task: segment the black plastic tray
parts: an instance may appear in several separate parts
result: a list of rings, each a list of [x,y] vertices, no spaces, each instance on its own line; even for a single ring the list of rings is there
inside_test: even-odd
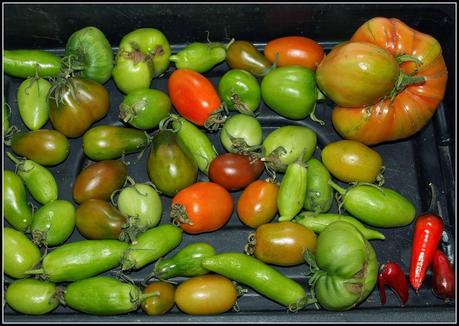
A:
[[[455,223],[455,150],[454,145],[455,97],[454,34],[455,18],[454,5],[362,5],[336,4],[244,5],[240,4],[222,5],[118,5],[110,4],[88,5],[11,5],[4,5],[4,44],[6,49],[27,48],[45,49],[61,54],[68,37],[76,30],[89,25],[97,26],[104,32],[112,45],[117,46],[122,36],[139,27],[154,27],[163,31],[170,41],[175,53],[191,41],[205,41],[209,30],[211,40],[226,42],[233,37],[253,42],[260,49],[272,38],[289,35],[304,35],[316,40],[327,50],[339,42],[348,39],[361,24],[375,16],[396,17],[414,28],[434,36],[441,42],[449,74],[449,81],[445,98],[431,122],[417,135],[402,141],[374,146],[384,159],[386,186],[395,189],[413,202],[418,214],[427,209],[430,198],[428,183],[433,182],[438,190],[438,206],[450,236],[450,255],[454,255]],[[400,309],[397,297],[389,292],[387,305],[381,307],[377,289],[358,307],[348,312],[331,312],[310,307],[297,313],[287,313],[286,309],[251,290],[238,300],[240,312],[233,311],[217,316],[191,316],[183,314],[176,307],[164,316],[148,317],[140,308],[137,312],[119,316],[98,317],[78,313],[61,305],[53,313],[42,316],[30,316],[18,314],[5,304],[3,315],[5,322],[159,322],[312,322],[455,322],[455,304],[446,304],[431,293],[430,272],[418,296],[410,288],[410,298],[406,307]],[[303,125],[312,128],[318,134],[318,148],[314,155],[320,158],[320,150],[325,144],[340,139],[331,123],[332,102],[326,101],[318,104],[316,115],[327,123],[323,127],[309,120],[291,121],[281,117],[262,104],[259,117],[265,136],[275,128],[285,125]],[[235,212],[225,227],[215,232],[197,235],[185,235],[182,243],[170,255],[192,242],[205,241],[215,246],[218,252],[242,251],[248,235],[253,230],[241,224]],[[405,272],[409,270],[411,242],[414,224],[403,228],[379,229],[386,237],[386,241],[372,241],[380,264],[390,259],[398,261]],[[59,184],[59,197],[73,202],[71,191],[74,180],[83,167],[90,163],[82,151],[82,139],[70,139],[71,153],[65,162],[51,169]],[[22,80],[4,76],[4,94],[12,109],[11,123],[26,131],[17,113],[16,90]],[[117,118],[118,107],[124,97],[110,80],[105,85],[110,92],[111,105],[109,114],[94,125],[109,124],[121,124]],[[149,181],[146,169],[147,152],[140,160],[135,153],[127,156],[129,174],[138,182]],[[287,268],[274,267],[307,287],[303,274],[307,269],[306,265]],[[205,74],[215,86],[228,67],[223,63]],[[162,197],[164,209],[161,223],[169,223],[170,198]],[[167,91],[167,74],[163,78],[154,80],[151,87]],[[152,268],[152,264],[129,276],[139,282]],[[209,134],[219,153],[225,152],[219,140],[219,133]],[[81,236],[76,229],[69,241],[82,240]],[[12,161],[4,159],[5,169],[13,169]],[[236,192],[231,194],[236,202],[241,192]],[[206,176],[200,174],[199,180],[207,180]],[[181,282],[185,278],[177,278],[173,281]],[[5,276],[5,284],[12,280]],[[49,122],[44,128],[53,128]]]

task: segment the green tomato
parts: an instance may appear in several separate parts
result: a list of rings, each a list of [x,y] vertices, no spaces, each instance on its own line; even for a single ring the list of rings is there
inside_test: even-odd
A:
[[[290,221],[300,212],[303,207],[305,200],[307,191],[308,179],[308,170],[304,163],[299,160],[288,165],[285,174],[282,179],[277,198],[277,204],[280,216],[278,221]]]
[[[312,274],[311,280],[315,295],[320,305],[327,310],[331,310],[342,311],[351,309],[367,298],[376,285],[378,270],[378,263],[374,249],[357,228],[348,222],[338,221],[332,223],[326,227],[318,237],[315,255],[308,251],[305,252],[305,260],[309,263]]]
[[[316,85],[314,72],[305,67],[295,66],[287,66],[275,69],[268,73],[263,79],[261,85],[261,92],[264,102],[273,110],[282,116],[291,119],[303,119],[307,116],[313,113],[319,93]]]
[[[242,113],[251,114],[259,107],[261,99],[261,92],[259,84],[257,80],[253,75],[246,71],[241,69],[234,69],[225,73],[219,81],[218,91],[221,98],[231,110],[236,110]]]
[[[66,56],[70,55],[74,56],[74,65],[76,63],[83,67],[82,74],[83,78],[94,80],[101,84],[103,84],[109,80],[111,76],[113,67],[113,52],[111,46],[102,31],[95,27],[89,26],[75,32],[70,36],[67,42],[65,52]]]
[[[226,57],[226,48],[225,44],[219,43],[207,43],[193,42],[180,51],[175,55],[170,56],[170,61],[175,62],[177,69],[190,69],[202,73],[206,72],[216,65],[224,61]]]
[[[307,163],[308,174],[307,183],[307,191],[304,206],[305,209],[316,213],[320,213],[329,211],[333,203],[334,196],[333,195],[333,188],[327,182],[332,179],[329,172],[322,162],[314,158],[310,158]]]
[[[236,114],[228,119],[224,124],[220,134],[220,139],[225,149],[229,152],[242,154],[254,147],[259,146],[262,142],[263,133],[260,122],[254,117],[243,114]]]
[[[3,181],[3,192],[4,196],[3,200],[4,212],[4,217],[9,224],[17,230],[24,231],[28,229],[32,221],[32,210],[28,203],[26,191],[24,184],[21,178],[12,171],[8,170],[4,170]]]
[[[4,72],[12,76],[22,78],[26,78],[37,75],[41,77],[56,77],[59,73],[61,69],[61,58],[49,52],[41,50],[4,50],[3,52]]]
[[[21,83],[17,91],[17,98],[19,113],[25,125],[32,130],[37,130],[44,126],[48,122],[49,114],[48,93],[52,86],[51,83],[44,79],[39,77],[33,77],[27,79]]]
[[[50,202],[38,209],[34,214],[31,226],[32,238],[37,245],[54,246],[59,245],[69,238],[73,231],[75,226],[76,216],[75,207],[69,201],[63,200],[57,200]]]
[[[23,278],[27,276],[26,272],[37,264],[38,264],[41,258],[41,254],[39,248],[28,238],[21,232],[20,232],[8,227],[4,227],[4,271],[6,275],[15,278]]]
[[[274,130],[267,136],[263,142],[263,154],[266,160],[266,163],[270,166],[277,172],[285,172],[288,165],[296,161],[301,158],[306,163],[312,156],[315,150],[317,142],[317,136],[314,131],[307,127],[301,126],[284,126]]]
[[[5,297],[7,304],[16,311],[23,314],[34,315],[40,315],[48,313],[56,309],[59,304],[59,300],[57,299],[58,289],[55,284],[48,282],[28,278],[15,281],[8,286]]]
[[[171,102],[168,96],[161,91],[153,89],[137,89],[128,94],[124,99],[120,106],[120,118],[125,122],[138,129],[151,129],[155,128],[159,125],[160,121],[168,116],[171,109]]]
[[[125,35],[121,41],[119,46],[119,50],[112,73],[115,83],[120,90],[125,93],[129,93],[140,88],[149,88],[152,78],[159,76],[168,68],[171,51],[168,40],[162,32],[153,28],[140,28]]]

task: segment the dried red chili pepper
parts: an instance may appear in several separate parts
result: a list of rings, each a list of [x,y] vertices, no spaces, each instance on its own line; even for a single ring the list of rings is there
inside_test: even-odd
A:
[[[455,295],[455,274],[454,269],[452,265],[449,261],[446,255],[438,248],[433,255],[432,265],[433,271],[433,276],[432,280],[433,284],[432,289],[434,294],[438,297],[446,300],[447,301],[454,299]]]
[[[442,237],[443,227],[443,222],[442,218],[432,212],[436,196],[433,184],[429,184],[432,191],[432,199],[429,212],[422,215],[416,219],[412,248],[412,252],[410,268],[410,283],[417,293],[425,278],[426,272],[432,261],[435,252]]]
[[[385,285],[388,285],[398,296],[401,302],[401,307],[405,306],[409,296],[408,287],[408,283],[404,273],[400,266],[394,262],[388,262],[385,264],[381,265],[378,276],[378,284],[381,302],[383,306],[386,302]]]

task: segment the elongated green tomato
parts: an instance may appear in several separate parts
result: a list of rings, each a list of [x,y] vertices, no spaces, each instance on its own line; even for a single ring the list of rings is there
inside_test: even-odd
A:
[[[308,263],[312,272],[309,283],[314,289],[315,296],[319,304],[324,308],[328,310],[342,311],[351,309],[367,298],[375,286],[378,273],[378,262],[373,248],[370,243],[366,240],[360,231],[351,224],[343,221],[330,223],[318,237],[316,251],[315,255],[306,250],[305,255],[305,259]]]
[[[262,128],[260,122],[254,117],[243,114],[236,114],[229,118],[224,124],[220,134],[220,139],[224,147],[228,152],[240,154],[247,154],[260,145],[261,145],[263,136]]]
[[[329,172],[321,162],[315,158],[311,158],[307,163],[308,174],[307,179],[307,191],[304,205],[304,209],[318,213],[326,212],[329,211],[333,203],[333,188],[327,182],[332,179]]]
[[[178,142],[188,150],[197,164],[200,171],[207,175],[210,162],[218,156],[217,152],[214,146],[205,132],[204,132],[195,125],[184,118],[172,113],[169,117],[163,120],[160,125],[160,129],[165,129],[170,128],[170,130],[176,133]]]
[[[277,172],[285,172],[288,165],[301,158],[306,163],[312,156],[315,150],[317,143],[317,136],[314,131],[307,127],[301,126],[284,126],[274,130],[267,136],[263,142],[263,155],[268,165]]]
[[[353,140],[341,140],[327,144],[323,149],[321,154],[323,163],[333,176],[344,182],[366,182],[371,183],[382,180],[381,171],[383,167],[383,160],[381,156],[378,152],[364,144]]]
[[[258,227],[255,232],[249,235],[249,241],[245,248],[245,252],[250,255],[254,255],[259,260],[266,263],[282,266],[294,266],[304,263],[304,251],[307,250],[314,252],[316,247],[316,236],[313,231],[299,224],[291,222],[282,222],[280,223],[267,223]]]
[[[239,283],[249,286],[259,293],[293,311],[297,311],[303,308],[307,303],[306,293],[302,285],[290,279],[275,269],[253,257],[240,253],[229,253],[216,254],[203,260],[202,265],[204,268],[224,276]]]
[[[41,77],[54,77],[58,75],[61,69],[61,58],[49,52],[41,50],[24,50],[4,50],[3,55],[4,71],[9,75],[21,78],[27,78],[37,74]]]
[[[264,101],[272,110],[284,117],[297,120],[304,119],[309,115],[314,120],[318,120],[314,117],[314,113],[316,102],[319,97],[319,93],[316,85],[314,72],[308,68],[297,66],[285,66],[273,70],[264,77],[261,83],[261,94]]]
[[[311,230],[319,234],[330,224],[337,221],[344,221],[349,223],[356,227],[363,235],[367,240],[372,240],[377,239],[384,240],[385,238],[384,234],[372,229],[367,228],[360,222],[356,219],[351,216],[347,216],[343,215],[328,213],[329,214],[318,214],[311,212],[303,212],[294,218],[293,222],[299,223],[305,226]]]
[[[98,199],[89,199],[82,202],[76,211],[76,226],[81,235],[88,239],[95,240],[99,240],[118,239],[124,241],[129,239],[129,228],[127,225],[127,219],[118,209],[106,201]]]
[[[154,188],[148,184],[142,183],[134,183],[129,186],[124,188],[120,193],[118,198],[117,205],[120,212],[127,218],[130,237],[134,237],[131,241],[135,239],[136,235],[156,226],[160,221],[162,214],[162,203],[160,197]]]
[[[379,227],[399,227],[409,225],[414,219],[416,214],[416,210],[413,204],[406,198],[394,190],[384,187],[379,187],[375,185],[361,184],[357,184],[346,189],[344,189],[330,180],[330,184],[338,192],[342,195],[344,208],[353,216],[369,225]]]
[[[43,205],[55,200],[58,198],[58,188],[57,183],[52,173],[46,168],[31,160],[23,159],[22,160],[18,159],[8,152],[7,155],[16,165],[16,172],[24,182],[27,188],[34,199]]]
[[[29,278],[29,279],[16,280],[8,286],[5,296],[6,302],[11,308],[20,313],[30,315],[42,315],[51,312],[59,306],[59,302],[58,297],[63,290],[63,289],[50,282],[47,282]]]
[[[31,227],[31,231],[34,243],[38,245],[51,246],[56,246],[66,241],[72,233],[75,227],[75,222],[76,218],[75,213],[75,207],[69,201],[63,200],[56,200],[51,202],[50,202],[40,208],[34,213]]]
[[[11,141],[11,147],[16,154],[26,157],[31,160],[32,160],[41,165],[50,166],[59,164],[66,160],[70,151],[70,145],[68,139],[61,133],[55,130],[46,129],[34,130],[36,131],[21,132],[13,135]]]
[[[253,75],[246,71],[241,69],[232,69],[225,73],[220,80],[218,86],[218,90],[220,97],[226,104],[229,109],[238,111],[246,114],[253,115],[254,111],[259,107],[261,100],[261,92],[259,84],[257,80]]]
[[[138,152],[146,148],[149,144],[151,140],[146,132],[137,129],[106,125],[100,125],[90,129],[83,135],[83,149],[85,154],[91,159],[97,161],[116,159],[128,154]]]
[[[110,44],[101,30],[94,26],[90,26],[80,29],[72,34],[67,41],[65,52],[65,56],[72,56],[72,65],[82,69],[81,72],[83,77],[89,79],[96,81],[102,85],[110,79],[113,67],[113,52]]]
[[[155,128],[159,125],[160,121],[168,116],[171,109],[171,103],[168,95],[159,90],[153,89],[137,89],[128,94],[120,105],[120,113],[119,115],[120,119],[134,127],[140,129],[151,129]]]
[[[136,286],[130,283],[125,283],[110,277],[104,276],[98,276],[77,281],[67,286],[64,297],[66,305],[73,309],[84,313],[96,315],[118,315],[136,311],[144,300],[151,297],[159,294],[156,292],[145,294]]]
[[[288,165],[287,170],[281,182],[277,198],[277,204],[280,217],[279,216],[279,221],[289,221],[295,217],[303,208],[307,191],[308,177],[308,172],[307,168],[303,162],[298,161]]]
[[[23,231],[28,229],[32,221],[32,210],[28,203],[25,187],[21,178],[12,171],[5,169],[3,177],[3,196],[4,217],[11,226],[20,231]]]
[[[168,196],[173,196],[178,192],[194,183],[197,179],[198,167],[191,154],[186,147],[179,142],[175,133],[168,130],[162,130],[154,136],[151,151],[148,157],[147,168],[149,176],[151,180],[161,192]]]
[[[233,69],[242,69],[247,71],[256,76],[263,76],[267,74],[270,70],[272,66],[268,59],[261,53],[256,49],[254,45],[247,41],[236,41],[231,43],[228,48],[226,60],[228,65]]]
[[[115,83],[120,90],[127,94],[137,89],[142,89],[149,88],[152,79],[162,74],[168,68],[171,51],[168,40],[162,32],[153,28],[140,28],[129,33],[124,36],[120,43],[115,66],[112,73]]]
[[[6,275],[15,278],[24,278],[28,276],[24,273],[28,270],[32,268],[39,263],[41,256],[39,248],[27,237],[21,232],[8,227],[4,227],[3,240],[4,248],[4,271]]]
[[[197,243],[192,243],[183,248],[171,257],[159,259],[156,263],[152,274],[146,278],[154,277],[160,280],[165,280],[180,276],[192,277],[206,274],[210,271],[202,267],[201,263],[203,259],[210,257],[216,254],[215,248],[211,245],[204,242],[195,242]]]
[[[85,240],[76,242],[66,243],[56,248],[45,256],[42,261],[42,266],[38,269],[31,269],[25,272],[26,275],[37,275],[41,278],[55,283],[62,282],[71,282],[91,277],[107,271],[119,265],[124,254],[128,247],[127,243],[115,240]]]
[[[130,245],[126,251],[122,259],[121,268],[123,271],[130,270],[137,270],[165,255],[179,245],[182,240],[182,230],[174,225],[168,224],[164,224],[148,230],[137,237],[136,242]]]
[[[78,204],[88,199],[94,199],[109,200],[113,192],[123,186],[127,177],[127,165],[120,160],[104,160],[90,165],[81,171],[76,178],[72,190],[73,198]]]
[[[52,86],[47,80],[36,76],[36,77],[29,78],[21,83],[17,91],[17,97],[18,107],[21,118],[26,126],[31,130],[37,130],[43,127],[47,123],[49,116],[49,107],[47,95]]]
[[[176,290],[175,297],[177,307],[184,313],[192,315],[212,315],[224,313],[232,308],[236,303],[238,292],[234,284],[227,278],[220,275],[212,275],[207,275],[197,276],[187,280],[179,285]]]
[[[175,303],[175,287],[171,283],[159,281],[157,281],[149,284],[143,291],[144,295],[145,294],[156,292],[158,295],[150,297],[144,300],[141,305],[143,311],[148,315],[160,315],[164,314],[174,307]]]
[[[204,73],[208,71],[218,64],[224,61],[226,57],[226,45],[222,43],[209,43],[193,42],[180,51],[176,54],[170,56],[169,60],[175,63],[176,67],[179,69],[190,69],[200,73]]]

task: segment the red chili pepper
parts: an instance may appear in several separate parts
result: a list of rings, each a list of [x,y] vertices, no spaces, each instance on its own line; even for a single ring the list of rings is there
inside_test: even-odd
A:
[[[379,272],[378,279],[378,284],[381,302],[383,306],[386,302],[385,285],[388,285],[398,296],[401,302],[401,306],[404,306],[408,300],[409,295],[408,288],[408,283],[404,273],[400,266],[394,262],[388,262],[385,264],[381,265]]]
[[[410,268],[410,283],[417,293],[425,278],[426,272],[432,261],[435,252],[442,237],[443,227],[443,221],[441,217],[432,213],[427,213],[418,217],[416,221],[412,246],[412,252]],[[432,187],[432,201],[428,212],[432,212],[435,195],[435,192],[432,184],[428,184]]]
[[[452,265],[449,261],[446,255],[439,249],[437,249],[434,254],[432,262],[433,274],[433,284],[432,289],[434,294],[439,297],[448,301],[454,299],[455,295],[455,273]]]

